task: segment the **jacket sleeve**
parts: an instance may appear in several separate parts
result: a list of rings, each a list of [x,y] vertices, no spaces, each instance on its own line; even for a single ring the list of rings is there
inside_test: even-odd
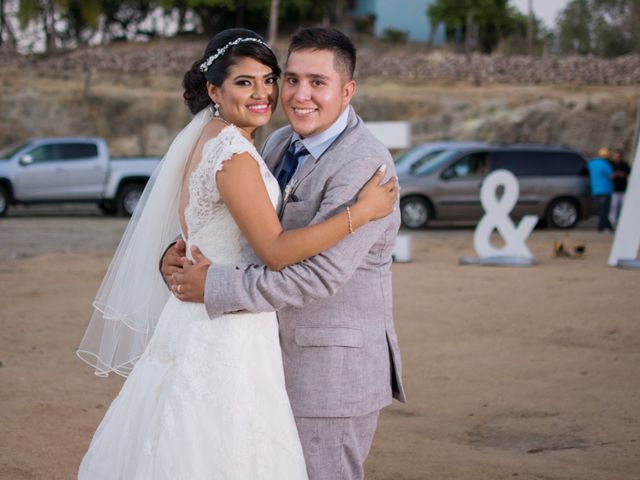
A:
[[[223,314],[240,311],[260,312],[275,311],[287,306],[300,307],[316,299],[331,297],[348,281],[367,255],[373,256],[372,261],[376,263],[384,263],[390,259],[381,258],[389,253],[372,247],[380,242],[387,244],[394,241],[399,225],[399,215],[397,207],[395,212],[383,219],[368,223],[325,252],[278,271],[273,271],[261,265],[212,265],[209,269],[205,286],[205,303],[210,319]],[[380,158],[359,158],[344,163],[339,173],[327,181],[320,208],[311,223],[316,223],[342,210],[355,201],[361,188],[380,165]],[[395,172],[391,158],[388,154],[385,160],[388,172],[385,181]]]

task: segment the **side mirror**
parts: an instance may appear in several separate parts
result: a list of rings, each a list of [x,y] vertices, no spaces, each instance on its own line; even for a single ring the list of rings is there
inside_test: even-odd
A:
[[[32,164],[34,160],[32,155],[28,154],[26,154],[22,156],[19,161],[20,165],[26,166]]]

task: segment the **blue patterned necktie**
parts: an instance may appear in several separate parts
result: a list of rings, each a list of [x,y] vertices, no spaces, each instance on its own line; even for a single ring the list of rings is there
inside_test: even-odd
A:
[[[296,147],[299,141],[294,141],[287,149],[285,153],[280,172],[278,174],[277,180],[281,190],[283,192],[294,174],[298,166],[300,158],[309,154],[308,150],[303,145],[296,153]]]

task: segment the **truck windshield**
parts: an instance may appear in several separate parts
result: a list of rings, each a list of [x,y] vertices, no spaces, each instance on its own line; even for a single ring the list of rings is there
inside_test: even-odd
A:
[[[12,157],[15,153],[31,144],[33,142],[25,142],[27,143],[13,144],[6,147],[0,148],[0,159],[8,159]]]

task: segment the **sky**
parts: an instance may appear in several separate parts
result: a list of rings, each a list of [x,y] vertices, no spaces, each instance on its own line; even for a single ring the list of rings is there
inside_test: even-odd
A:
[[[543,21],[546,26],[551,27],[555,26],[556,15],[569,3],[569,0],[532,0],[533,6],[534,14]],[[523,11],[523,12],[528,13],[528,4],[529,0],[511,0],[511,4]]]

